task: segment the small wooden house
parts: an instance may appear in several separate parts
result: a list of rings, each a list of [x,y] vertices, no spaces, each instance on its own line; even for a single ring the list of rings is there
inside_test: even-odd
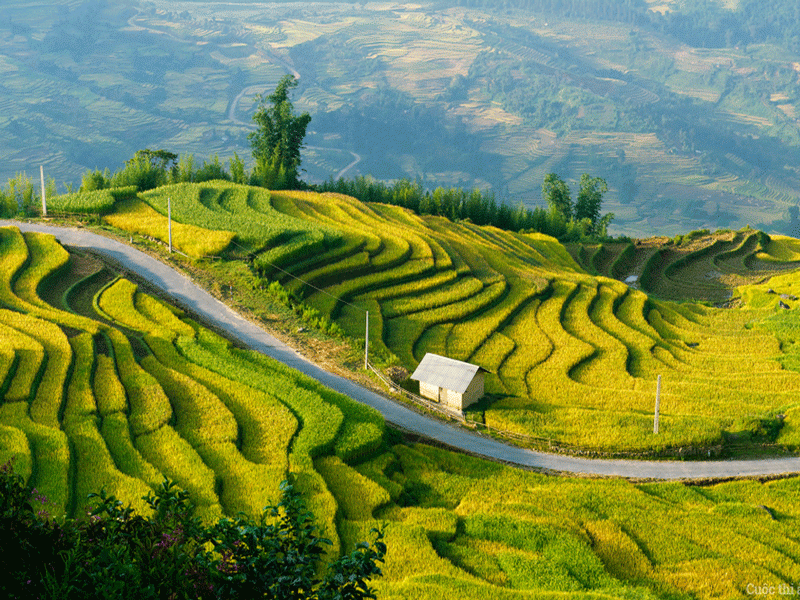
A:
[[[419,382],[421,396],[434,400],[451,409],[461,410],[481,399],[484,393],[484,377],[485,369],[479,366],[433,354],[427,353],[410,378]]]

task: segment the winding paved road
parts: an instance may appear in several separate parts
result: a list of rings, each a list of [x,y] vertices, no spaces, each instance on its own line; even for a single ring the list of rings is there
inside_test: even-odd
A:
[[[0,226],[17,226],[23,231],[36,231],[52,234],[65,245],[89,249],[109,257],[126,269],[137,274],[174,297],[181,304],[232,335],[248,346],[299,370],[329,387],[378,410],[388,422],[456,448],[492,459],[526,467],[562,472],[647,479],[696,479],[800,473],[800,457],[748,460],[668,462],[620,460],[597,460],[542,453],[510,446],[420,414],[346,379],[323,370],[259,327],[245,319],[173,268],[128,245],[86,230],[4,220],[0,220]]]

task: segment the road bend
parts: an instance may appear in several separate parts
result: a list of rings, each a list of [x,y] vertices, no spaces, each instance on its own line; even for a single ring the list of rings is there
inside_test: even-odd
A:
[[[336,374],[327,371],[310,361],[257,325],[247,320],[178,271],[153,257],[119,241],[82,229],[4,220],[0,220],[0,226],[15,226],[24,231],[34,231],[52,234],[65,245],[90,250],[108,258],[172,296],[178,303],[247,346],[298,370],[358,402],[374,407],[383,415],[387,422],[402,429],[437,441],[452,448],[491,459],[523,467],[557,472],[636,479],[671,480],[713,479],[800,473],[800,456],[745,460],[684,461],[647,461],[604,459],[591,459],[544,453],[516,447],[421,414]]]

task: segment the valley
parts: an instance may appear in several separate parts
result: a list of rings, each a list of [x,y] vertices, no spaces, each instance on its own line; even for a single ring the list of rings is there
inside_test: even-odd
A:
[[[32,2],[14,2],[0,39],[5,116],[0,119],[0,145],[6,154],[0,180],[22,171],[33,174],[41,163],[58,184],[74,183],[85,169],[115,169],[138,148],[152,146],[209,159],[215,154],[226,157],[245,147],[255,93],[271,89],[285,72],[299,74],[298,108],[314,115],[303,160],[308,182],[322,182],[333,176],[372,176],[379,180],[417,179],[427,188],[456,186],[489,190],[511,205],[541,206],[540,184],[545,173],[558,172],[572,184],[586,171],[605,178],[610,186],[607,208],[616,215],[612,232],[636,236],[675,235],[688,230],[751,227],[796,236],[797,157],[796,52],[771,41],[716,48],[698,47],[642,25],[509,7],[499,11],[478,6],[320,3],[309,4],[241,2],[133,2],[120,5],[59,0],[59,10],[42,12]]]

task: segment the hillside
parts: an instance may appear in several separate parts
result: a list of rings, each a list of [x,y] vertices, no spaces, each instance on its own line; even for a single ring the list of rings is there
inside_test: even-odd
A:
[[[175,151],[188,182],[203,158],[218,166],[248,146],[253,94],[270,90],[286,72],[298,76],[297,109],[314,114],[302,160],[307,182],[365,175],[387,181],[405,176],[419,185],[490,189],[510,205],[539,205],[543,174],[556,172],[574,187],[583,172],[608,179],[607,210],[617,213],[613,231],[633,235],[595,244],[565,244],[542,234],[513,232],[328,193],[276,191],[219,181],[170,185],[139,193],[136,186],[57,195],[48,183],[49,223],[89,229],[147,251],[160,268],[181,270],[180,285],[162,287],[123,268],[114,256],[63,245],[48,235],[0,226],[0,467],[9,464],[35,489],[30,501],[43,518],[86,517],[88,494],[103,489],[137,511],[148,512],[143,497],[169,478],[188,491],[203,520],[258,514],[278,499],[281,480],[290,479],[332,543],[324,559],[342,556],[380,527],[388,548],[382,576],[371,582],[380,600],[595,598],[686,600],[795,595],[800,589],[800,478],[771,457],[794,455],[800,447],[800,238],[798,199],[800,34],[796,0],[424,0],[418,3],[264,2],[260,0],[7,0],[0,16],[0,182],[22,171],[73,183],[88,169],[115,168],[144,146]],[[233,309],[219,312],[276,334],[323,368],[380,391],[381,401],[426,423],[411,432],[386,423],[378,412],[263,354],[178,301],[186,276]],[[397,387],[428,351],[470,361],[487,369],[487,394],[458,424],[434,422],[435,407],[401,406]],[[449,447],[446,429],[525,456],[535,447],[555,461],[591,463],[579,477],[531,463],[492,461]],[[36,190],[20,174],[0,196],[0,214],[37,220]],[[746,461],[750,478],[665,481],[676,473],[699,474],[705,465],[737,469]],[[619,465],[615,456],[658,470],[654,480],[588,476]],[[661,388],[660,432],[652,433],[656,380]],[[363,368],[367,310],[371,370]],[[396,380],[389,390],[377,371]]]
[[[130,1],[123,4],[67,0],[44,3],[31,0],[10,2],[0,22],[0,65],[3,112],[0,116],[1,182],[23,170],[34,177],[41,163],[58,183],[76,183],[85,169],[117,169],[137,150],[150,146],[209,160],[216,152],[225,160],[248,146],[254,95],[272,89],[285,72],[300,76],[296,106],[312,115],[303,164],[308,182],[369,174],[381,180],[419,179],[426,188],[459,186],[489,188],[511,204],[541,205],[540,186],[545,173],[557,172],[574,186],[584,171],[606,179],[610,187],[606,209],[616,214],[613,231],[637,236],[674,235],[691,229],[751,226],[796,236],[798,128],[796,20],[791,1],[687,3],[663,2],[559,1],[376,3],[273,3],[267,11],[259,2]]]
[[[394,362],[411,371],[428,351],[475,363],[488,370],[486,399],[468,411],[468,419],[530,438],[525,443],[570,451],[578,449],[609,454],[722,453],[765,444],[796,446],[794,390],[799,386],[792,330],[794,311],[777,308],[794,303],[798,243],[788,238],[771,238],[755,231],[696,233],[674,240],[632,242],[570,249],[541,234],[517,234],[436,217],[419,217],[400,207],[361,203],[349,197],[307,192],[265,192],[232,184],[211,183],[168,186],[140,195],[153,211],[165,215],[167,197],[173,198],[173,217],[191,227],[223,228],[236,235],[226,256],[248,259],[251,286],[265,288],[278,284],[313,310],[319,323],[332,321],[351,336],[364,340],[365,310],[370,314],[370,342],[375,363],[387,365]],[[662,375],[661,434],[651,434],[657,375]],[[620,281],[637,274],[637,283],[630,286]],[[166,239],[166,220],[162,215],[161,238]],[[689,298],[705,302],[673,302]]]
[[[146,294],[89,255],[64,250],[52,237],[0,228],[0,280],[4,401],[0,407],[0,461],[16,455],[15,466],[49,499],[44,508],[52,514],[80,514],[86,491],[103,487],[141,510],[139,498],[166,474],[187,488],[207,518],[240,510],[253,514],[276,495],[277,482],[290,472],[336,546],[347,550],[374,526],[384,525],[389,549],[383,577],[374,582],[379,598],[537,598],[555,593],[590,598],[746,597],[753,581],[769,586],[798,580],[800,541],[796,539],[798,497],[797,478],[769,482],[743,481],[698,487],[675,483],[631,483],[619,480],[572,479],[535,474],[418,444],[402,443],[374,414],[262,356],[236,348],[164,302]]]

